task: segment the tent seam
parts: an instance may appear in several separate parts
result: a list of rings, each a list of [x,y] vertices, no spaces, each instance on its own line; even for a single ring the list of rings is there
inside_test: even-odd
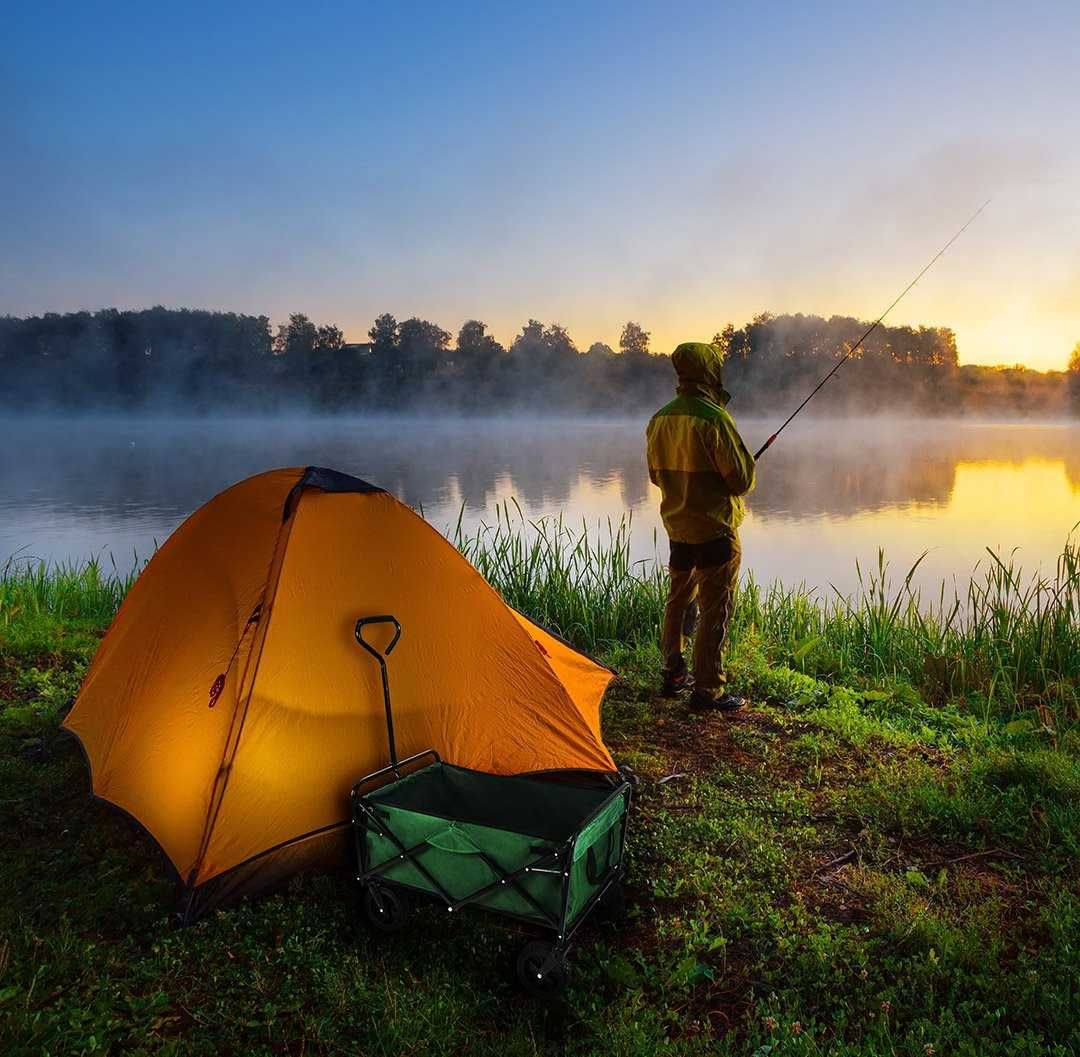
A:
[[[232,725],[224,747],[215,782],[227,765],[216,805],[210,804],[198,855],[189,872],[187,887],[193,890],[198,887],[195,880],[208,852],[224,800],[235,760],[241,743],[245,722],[258,673],[264,646],[269,633],[278,588],[292,531],[300,505],[298,498],[288,519],[282,522],[276,537],[261,601],[264,622],[261,637],[257,644],[253,642],[243,678],[246,682],[249,669],[251,676],[246,696],[240,705],[239,722],[231,753],[229,747]],[[281,555],[276,577],[270,583],[279,550]]]
[[[201,889],[262,858],[276,853],[292,846],[333,831],[350,826],[352,820],[347,818],[330,823],[288,839],[256,853],[216,874],[197,885],[184,885],[188,892],[195,893]]]

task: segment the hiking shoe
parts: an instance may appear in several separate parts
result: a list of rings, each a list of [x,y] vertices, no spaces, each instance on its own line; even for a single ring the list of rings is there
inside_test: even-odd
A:
[[[705,712],[714,711],[726,714],[732,714],[742,709],[746,703],[745,699],[729,693],[724,694],[718,697],[703,693],[696,692],[691,695],[689,706],[692,711],[699,712]]]
[[[674,698],[693,687],[693,678],[687,670],[675,673],[664,672],[660,696],[666,698]]]

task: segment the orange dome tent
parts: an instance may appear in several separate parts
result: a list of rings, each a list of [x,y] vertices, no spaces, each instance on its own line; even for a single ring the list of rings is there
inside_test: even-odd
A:
[[[343,860],[350,786],[389,759],[378,669],[357,648],[353,627],[362,614],[393,612],[405,629],[391,665],[398,749],[403,757],[433,746],[448,763],[500,774],[564,770],[615,771],[601,737],[598,705],[612,673],[512,610],[440,533],[386,491],[336,471],[310,467],[273,470],[240,482],[206,503],[175,531],[134,584],[96,654],[65,727],[80,740],[90,764],[93,792],[128,812],[154,836],[180,876],[186,919],[236,895],[256,891],[310,866],[327,866]]]

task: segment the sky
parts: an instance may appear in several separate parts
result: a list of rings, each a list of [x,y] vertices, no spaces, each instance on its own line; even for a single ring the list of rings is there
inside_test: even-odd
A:
[[[767,311],[876,316],[983,201],[993,198],[985,213],[890,316],[889,322],[952,326],[964,361],[1063,369],[1080,329],[1080,4],[1012,3],[462,3],[54,4],[6,3],[0,64],[0,315],[161,304],[269,314],[277,322],[296,310],[341,326],[350,340],[363,340],[376,313],[427,317],[454,331],[468,318],[481,318],[507,343],[529,317],[566,325],[581,349],[598,340],[614,345],[626,319],[642,323],[658,352]]]

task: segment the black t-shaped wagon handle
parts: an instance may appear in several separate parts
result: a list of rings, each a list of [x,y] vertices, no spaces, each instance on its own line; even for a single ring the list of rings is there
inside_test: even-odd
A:
[[[392,652],[401,636],[401,625],[393,615],[377,615],[359,618],[355,627],[355,636],[357,643],[376,659],[379,664],[384,698],[391,766],[395,775],[400,778],[394,731],[386,658]],[[391,623],[394,627],[394,635],[385,651],[381,652],[364,639],[363,630],[365,626],[380,623]]]
[[[379,652],[364,639],[362,630],[365,626],[378,623],[392,623],[395,629],[395,633],[390,643],[386,648],[383,655],[388,656],[394,649],[401,635],[401,626],[398,620],[392,615],[376,615],[358,619],[355,630],[356,641],[369,652],[376,656],[380,656]]]

